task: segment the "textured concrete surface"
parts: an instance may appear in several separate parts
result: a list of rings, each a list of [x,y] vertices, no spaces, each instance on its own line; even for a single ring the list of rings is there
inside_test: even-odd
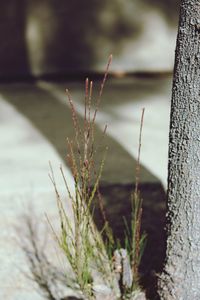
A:
[[[70,112],[66,99],[65,91],[66,87],[70,89],[81,120],[83,115],[84,84],[79,82],[53,83],[45,82],[38,82],[34,84],[29,83],[8,85],[0,84],[0,162],[1,166],[0,173],[0,206],[1,210],[0,231],[0,259],[1,263],[0,278],[0,299],[14,300],[29,299],[39,300],[43,298],[38,292],[37,286],[24,276],[24,272],[29,272],[26,260],[16,241],[23,234],[23,230],[16,231],[15,226],[19,227],[22,222],[21,215],[28,209],[32,214],[31,204],[39,220],[44,220],[44,213],[47,212],[51,219],[56,222],[56,209],[54,193],[48,175],[49,170],[48,161],[52,162],[60,191],[63,192],[63,185],[59,178],[59,166],[61,162],[65,166],[64,160],[66,155],[66,137],[73,135]],[[140,117],[142,107],[146,108],[143,135],[141,161],[142,165],[141,172],[141,184],[162,184],[166,187],[167,163],[167,151],[170,95],[170,79],[143,80],[128,78],[116,79],[108,81],[103,98],[97,121],[97,136],[100,136],[103,124],[108,122],[108,131],[105,142],[109,147],[108,157],[101,185],[106,192],[114,184],[118,191],[120,184],[129,189],[134,179],[135,164],[137,155]],[[72,177],[67,165],[65,169],[69,184],[73,188]],[[48,247],[52,260],[56,259],[51,240]],[[94,83],[98,91],[99,82]],[[154,191],[150,193],[152,199]],[[111,203],[115,203],[114,197]],[[108,194],[112,195],[112,190]]]
[[[63,191],[58,170],[60,163],[64,163],[53,148],[49,144],[46,139],[38,130],[33,127],[31,123],[0,95],[0,131],[1,141],[0,160],[1,164],[0,179],[0,205],[1,213],[0,226],[1,230],[0,237],[0,259],[1,263],[0,278],[0,299],[14,300],[25,299],[33,299],[35,300],[44,299],[38,292],[38,287],[33,281],[29,279],[30,273],[25,256],[21,248],[21,242],[26,234],[24,230],[25,223],[23,215],[27,214],[34,219],[34,213],[40,225],[38,227],[43,227],[47,223],[43,214],[47,213],[53,224],[56,214],[55,196],[48,175],[49,171],[48,160],[52,162],[58,182],[59,191]],[[58,263],[54,245],[51,238],[47,244],[48,255]],[[65,169],[69,184],[72,189],[72,179],[71,175],[67,169]],[[44,240],[46,233],[43,230],[39,239]]]

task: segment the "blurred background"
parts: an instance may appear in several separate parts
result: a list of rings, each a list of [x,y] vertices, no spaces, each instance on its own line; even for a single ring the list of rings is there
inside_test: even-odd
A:
[[[0,166],[0,206],[1,212],[0,229],[0,258],[2,267],[0,273],[0,298],[9,300],[26,299],[46,299],[39,291],[38,285],[27,278],[22,272],[30,272],[26,259],[20,247],[16,247],[16,238],[23,236],[23,228],[16,234],[15,226],[23,223],[21,216],[31,201],[38,218],[38,225],[46,212],[55,223],[57,218],[54,193],[48,177],[49,168],[48,161],[52,163],[60,190],[64,192],[59,173],[59,164],[63,164],[69,184],[73,189],[73,182],[70,169],[66,162],[66,138],[74,135],[65,89],[69,89],[78,112],[79,121],[83,121],[84,111],[84,81],[87,75],[94,83],[94,100],[98,94],[109,55],[114,55],[96,123],[97,136],[100,140],[105,122],[108,126],[105,143],[109,147],[108,155],[101,182],[101,189],[110,222],[116,235],[121,238],[124,230],[122,216],[130,217],[130,194],[134,186],[141,112],[145,108],[142,143],[140,187],[144,208],[143,227],[149,236],[141,268],[142,282],[151,298],[156,300],[154,285],[157,273],[161,271],[165,250],[165,195],[167,184],[167,161],[170,103],[175,44],[178,24],[179,0],[58,0],[0,0]],[[98,224],[98,212],[95,220]],[[32,208],[27,211],[32,215]],[[19,270],[19,264],[24,271]]]
[[[114,58],[111,70],[119,72],[150,71],[171,71],[173,67],[173,58],[179,6],[179,0],[98,0],[72,1],[60,0],[59,1],[51,0],[32,1],[28,0],[10,0],[1,2],[0,19],[0,35],[1,39],[0,58],[0,77],[4,78],[34,75],[54,74],[58,75],[76,73],[90,70],[95,71],[103,71],[106,59],[111,52]]]

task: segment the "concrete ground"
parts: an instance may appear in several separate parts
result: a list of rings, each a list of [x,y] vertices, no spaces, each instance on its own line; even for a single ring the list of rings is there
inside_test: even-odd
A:
[[[64,82],[51,82],[39,81],[34,83],[0,84],[0,150],[0,206],[1,210],[0,229],[0,259],[1,263],[0,278],[0,299],[14,300],[31,299],[37,300],[45,298],[38,293],[38,287],[25,276],[23,272],[29,272],[26,260],[22,251],[16,241],[23,234],[23,230],[18,228],[23,224],[22,216],[27,209],[31,215],[34,211],[40,220],[44,220],[44,212],[48,214],[52,220],[56,219],[56,209],[54,192],[48,176],[49,168],[49,160],[53,164],[60,191],[63,192],[63,185],[60,179],[59,168],[61,163],[64,167],[71,190],[73,186],[72,176],[69,169],[65,163],[66,151],[66,136],[73,136],[70,111],[65,92],[66,87],[70,90],[81,121],[84,117],[84,83],[76,81]],[[102,100],[96,124],[97,136],[101,136],[103,125],[108,123],[108,129],[105,141],[109,148],[108,155],[102,179],[102,185],[105,189],[110,186],[130,185],[134,182],[135,170],[138,148],[138,140],[141,112],[142,108],[145,107],[145,114],[142,139],[141,168],[141,184],[158,184],[166,188],[167,176],[167,160],[171,78],[148,79],[118,78],[108,80]],[[97,94],[100,83],[96,82],[94,88]],[[52,256],[52,249],[48,248]]]

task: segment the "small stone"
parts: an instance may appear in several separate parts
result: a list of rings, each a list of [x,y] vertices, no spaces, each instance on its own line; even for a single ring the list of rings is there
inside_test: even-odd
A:
[[[190,23],[191,25],[195,25],[196,23],[196,22],[195,18],[191,18]]]

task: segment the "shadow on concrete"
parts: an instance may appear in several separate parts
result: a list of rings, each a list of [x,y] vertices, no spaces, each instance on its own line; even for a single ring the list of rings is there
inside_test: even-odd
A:
[[[165,257],[166,245],[165,219],[166,207],[166,195],[162,187],[159,183],[144,184],[144,183],[139,185],[140,194],[143,201],[142,231],[147,234],[147,242],[140,266],[141,284],[146,292],[148,299],[154,300],[159,299],[157,293],[157,276],[162,270]],[[122,185],[118,184],[106,186],[101,186],[101,192],[103,196],[103,200],[108,220],[113,230],[114,236],[120,240],[123,246],[125,231],[124,217],[125,218],[130,227],[131,211],[131,194],[134,190],[134,185],[130,184],[126,184]],[[95,216],[99,229],[103,226],[100,209],[96,205]]]
[[[71,112],[67,106],[61,103],[49,93],[31,84],[24,84],[16,85],[11,86],[7,85],[1,86],[1,93],[6,100],[10,103],[32,123],[47,140],[51,143],[63,160],[65,160],[67,152],[66,143],[66,137],[73,138],[74,134],[74,129],[72,125]],[[98,157],[97,155],[97,162],[99,162],[104,150],[104,146],[108,145],[108,156],[101,181],[105,183],[131,183],[135,177],[134,175],[134,171],[136,167],[136,161],[118,142],[109,136],[105,136],[104,144],[100,146],[100,152]],[[146,168],[142,167],[141,170],[141,180],[145,182],[159,181],[156,177],[149,172]],[[95,129],[97,142],[102,140],[102,132],[97,126]],[[83,123],[83,118],[79,116],[79,122]]]
[[[114,114],[114,108],[121,107],[129,103],[139,102],[145,100],[148,104],[148,100],[156,99],[158,96],[163,95],[170,98],[171,89],[172,81],[172,74],[165,76],[158,76],[158,78],[154,78],[153,76],[149,76],[149,78],[142,78],[142,79],[138,76],[125,76],[121,78],[109,78],[108,83],[105,88],[103,94],[101,105],[101,111],[105,111],[105,112],[110,114]],[[80,91],[84,91],[84,77],[82,81],[72,81],[67,87],[70,91],[75,100],[80,99]],[[93,99],[98,99],[98,87],[100,87],[101,81],[99,78],[96,81],[94,76],[91,75],[90,79],[94,81]],[[51,86],[54,86],[61,92],[65,91],[66,87],[66,80],[64,83],[61,79],[59,82],[53,81]],[[120,118],[118,113],[118,118]]]

